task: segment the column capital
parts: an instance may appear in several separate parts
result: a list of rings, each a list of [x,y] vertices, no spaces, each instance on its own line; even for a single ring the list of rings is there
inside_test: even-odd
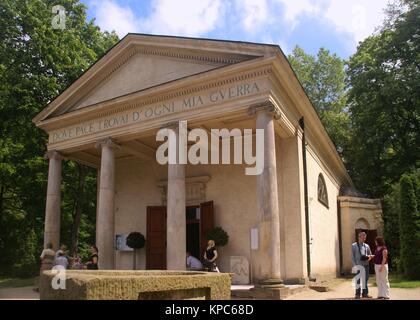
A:
[[[273,115],[274,119],[276,119],[276,120],[281,118],[281,113],[278,107],[274,105],[271,101],[267,101],[260,104],[255,105],[251,106],[248,110],[248,115],[253,116],[260,112],[265,112]]]
[[[95,146],[96,148],[101,149],[105,146],[116,149],[120,149],[121,148],[120,144],[119,144],[115,141],[116,140],[110,137],[108,137],[106,138],[101,140],[96,143]]]
[[[53,159],[60,160],[64,159],[64,156],[59,152],[55,150],[48,150],[44,155],[44,159],[47,160]]]

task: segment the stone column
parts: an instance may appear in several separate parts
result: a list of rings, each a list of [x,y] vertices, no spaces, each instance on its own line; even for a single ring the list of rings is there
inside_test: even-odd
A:
[[[263,281],[260,283],[273,284],[281,283],[280,246],[279,212],[276,161],[276,150],[275,137],[274,118],[277,114],[274,106],[269,104],[253,108],[253,111],[256,115],[256,129],[264,129],[264,168],[262,173],[257,176],[257,191],[258,215],[258,222],[260,233],[260,258],[267,264],[261,275]]]
[[[179,164],[179,150],[176,148],[177,157],[176,155],[177,164],[168,164],[167,206],[167,270],[186,270],[186,211],[185,188],[185,164]],[[177,124],[173,124],[166,128],[170,130],[169,135],[169,144],[174,143],[178,146],[179,142],[179,133]]]
[[[98,199],[97,203],[98,209],[96,226],[97,232],[96,244],[98,248],[99,262],[99,269],[114,269],[114,245],[115,241],[114,228],[114,209],[115,187],[115,149],[119,147],[111,138],[107,138],[97,144],[97,148],[101,148],[101,161]]]
[[[46,203],[44,235],[44,249],[49,242],[52,244],[54,250],[58,250],[60,243],[60,218],[61,196],[61,179],[62,157],[57,151],[48,151],[45,155],[45,159],[49,159],[49,166],[48,179]]]

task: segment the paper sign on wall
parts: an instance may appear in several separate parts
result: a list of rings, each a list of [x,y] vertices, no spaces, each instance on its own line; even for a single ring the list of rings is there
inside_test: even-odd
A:
[[[258,228],[252,228],[250,233],[251,241],[251,249],[254,250],[258,250]]]

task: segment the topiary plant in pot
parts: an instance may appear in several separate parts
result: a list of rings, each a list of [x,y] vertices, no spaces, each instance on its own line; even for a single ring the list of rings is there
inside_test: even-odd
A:
[[[136,256],[137,250],[143,248],[145,245],[146,240],[144,236],[144,235],[139,232],[131,232],[127,237],[126,241],[126,245],[131,248],[133,249],[133,270],[136,270]]]
[[[216,246],[220,246],[221,247],[227,245],[229,239],[229,235],[228,234],[223,228],[219,227],[215,227],[207,232],[206,237],[207,240],[212,240],[214,241]]]

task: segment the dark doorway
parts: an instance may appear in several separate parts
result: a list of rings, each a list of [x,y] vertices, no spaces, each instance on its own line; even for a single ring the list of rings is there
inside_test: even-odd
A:
[[[146,269],[166,269],[166,207],[162,206],[154,206],[152,207],[147,207],[147,230],[146,253]]]
[[[369,246],[371,250],[372,254],[374,254],[376,247],[375,240],[377,236],[377,230],[359,229],[355,229],[355,235],[356,243],[358,240],[358,234],[363,231],[364,232],[367,234],[366,242]],[[371,259],[371,262],[369,266],[369,273],[371,274],[375,274],[374,265]]]
[[[207,245],[207,241],[206,236],[208,232],[209,231],[214,228],[214,216],[213,201],[208,201],[210,202],[205,202],[200,204],[200,250],[201,255],[203,255],[205,250],[206,250]]]
[[[199,259],[201,258],[200,249],[200,213],[199,206],[191,206],[186,208],[186,247],[186,251],[188,251],[195,257]]]
[[[166,269],[166,222],[166,206],[154,206],[152,207],[147,207],[146,262],[146,269]],[[213,201],[202,203],[198,206],[190,206],[186,207],[186,251],[190,251],[192,255],[201,260],[207,243],[206,236],[209,230],[211,230],[214,226]]]

